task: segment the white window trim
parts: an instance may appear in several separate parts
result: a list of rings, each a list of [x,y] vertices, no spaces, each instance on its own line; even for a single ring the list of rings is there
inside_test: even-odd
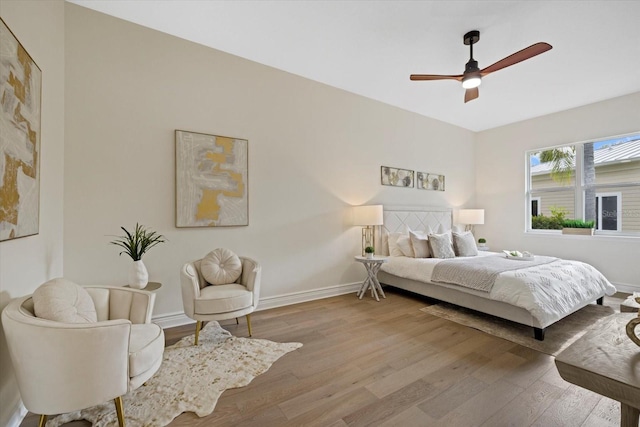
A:
[[[595,230],[602,232],[621,232],[622,220],[622,192],[604,192],[602,193],[596,193],[596,198],[601,199],[598,203],[598,211],[596,214],[598,217],[598,228]],[[616,221],[617,229],[615,230],[602,230],[602,197],[612,197],[616,197],[617,213]]]

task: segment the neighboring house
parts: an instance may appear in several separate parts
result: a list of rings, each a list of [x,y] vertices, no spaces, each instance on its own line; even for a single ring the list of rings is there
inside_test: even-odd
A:
[[[603,231],[634,232],[640,232],[640,134],[638,139],[607,146],[594,150],[594,158],[596,181],[596,229]],[[542,214],[550,217],[552,208],[564,208],[567,213],[566,218],[574,218],[575,208],[575,191],[573,174],[571,180],[561,185],[551,177],[552,164],[549,162],[536,165],[530,167],[531,183],[531,215],[536,216]],[[557,191],[542,191],[538,190],[553,188]]]

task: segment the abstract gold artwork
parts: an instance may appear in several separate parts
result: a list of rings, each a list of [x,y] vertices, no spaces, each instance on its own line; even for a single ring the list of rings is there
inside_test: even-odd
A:
[[[0,136],[0,213],[0,241],[15,239],[21,237],[38,234],[39,230],[39,167],[41,116],[41,90],[42,72],[2,19],[0,19]]]
[[[176,130],[176,227],[201,227],[244,226],[248,225],[248,141],[242,139]]]

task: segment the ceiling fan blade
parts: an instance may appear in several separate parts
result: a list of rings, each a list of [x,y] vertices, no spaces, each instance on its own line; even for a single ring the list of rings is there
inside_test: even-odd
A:
[[[438,80],[453,79],[459,81],[463,80],[462,79],[463,75],[429,75],[414,74],[410,75],[410,80],[414,81],[425,80]]]
[[[466,103],[479,97],[479,91],[477,87],[475,88],[467,89],[465,92],[465,97],[464,102]]]
[[[551,45],[543,42],[539,42],[515,53],[485,68],[480,71],[481,76],[483,76],[531,58],[552,49]]]

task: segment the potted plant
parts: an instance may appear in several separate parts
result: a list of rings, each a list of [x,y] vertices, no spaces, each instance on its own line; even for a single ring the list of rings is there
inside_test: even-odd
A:
[[[375,250],[373,246],[369,246],[365,247],[365,255],[367,259],[372,259],[374,255]]]
[[[478,246],[481,247],[485,247],[486,245],[486,239],[484,238],[479,238],[478,241]]]
[[[125,253],[131,257],[133,262],[128,279],[128,283],[130,287],[138,289],[144,288],[148,282],[148,273],[146,268],[142,261],[143,255],[150,249],[160,243],[165,242],[164,237],[154,231],[150,231],[143,226],[137,223],[133,232],[130,232],[122,226],[121,229],[125,232],[125,236],[115,236],[118,238],[110,242],[110,243],[125,249],[118,254],[121,255]]]
[[[583,235],[593,235],[594,229],[594,221],[585,221],[578,219],[567,219],[562,222],[562,234]]]

